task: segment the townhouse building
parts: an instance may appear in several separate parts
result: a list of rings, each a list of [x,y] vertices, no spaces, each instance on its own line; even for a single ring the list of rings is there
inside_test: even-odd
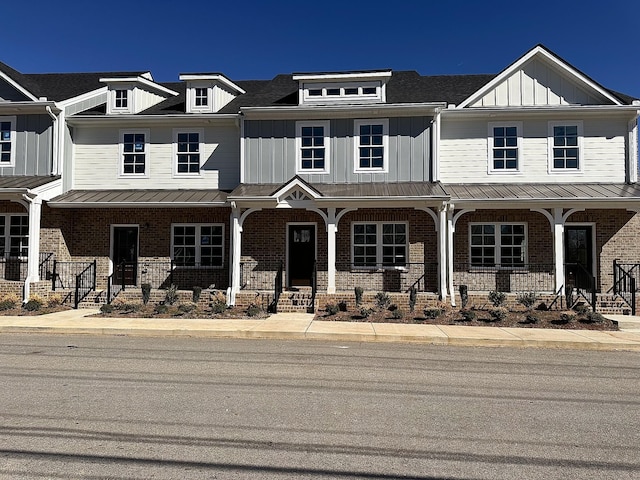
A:
[[[26,273],[13,278],[5,272],[5,284],[38,286],[39,290],[72,288],[80,268],[94,278],[83,294],[99,302],[109,301],[123,288],[136,291],[143,282],[154,288],[208,286],[227,291],[230,304],[249,304],[260,294],[279,308],[318,307],[330,300],[352,298],[354,288],[403,294],[415,288],[423,303],[444,301],[456,304],[459,285],[467,285],[471,293],[536,291],[553,299],[571,292],[605,295],[624,294],[621,281],[634,278],[640,256],[638,241],[640,193],[637,183],[637,123],[640,101],[606,88],[540,44],[495,75],[421,75],[414,71],[387,70],[282,74],[270,80],[234,81],[219,73],[186,73],[173,83],[156,83],[149,72],[24,75],[0,64],[0,120],[3,130],[2,185],[6,271],[15,256]],[[40,256],[47,252],[56,262],[55,272]]]

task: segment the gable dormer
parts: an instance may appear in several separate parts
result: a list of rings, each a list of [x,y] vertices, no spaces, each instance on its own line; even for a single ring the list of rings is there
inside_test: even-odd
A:
[[[117,77],[101,78],[100,82],[104,83],[108,86],[107,105],[107,114],[136,114],[161,102],[172,96],[178,95],[178,93],[163,86],[153,81],[152,75],[148,72],[135,77]]]
[[[223,75],[215,73],[195,73],[191,74],[180,74],[179,79],[186,82],[186,113],[214,113],[218,111],[239,95],[244,94],[244,90],[232,82]]]
[[[391,70],[366,72],[344,73],[294,74],[292,79],[299,82],[299,105],[305,105],[382,103],[386,103],[386,85],[392,74]]]

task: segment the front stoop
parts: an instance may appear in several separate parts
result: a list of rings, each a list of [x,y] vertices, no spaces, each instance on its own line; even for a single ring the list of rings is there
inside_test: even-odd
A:
[[[597,294],[596,303],[596,311],[603,314],[622,315],[631,315],[631,308],[620,296],[611,294]]]
[[[277,308],[278,313],[306,313],[315,311],[315,306],[312,300],[312,293],[311,289],[304,289],[302,288],[296,291],[283,291],[279,298]]]

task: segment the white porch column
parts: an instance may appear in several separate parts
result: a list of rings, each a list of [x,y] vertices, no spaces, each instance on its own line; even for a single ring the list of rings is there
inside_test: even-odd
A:
[[[438,211],[437,238],[438,266],[438,290],[440,299],[444,301],[448,295],[447,278],[448,265],[446,260],[450,257],[447,240],[447,204],[443,202]]]
[[[555,269],[555,290],[556,294],[561,289],[563,290],[559,293],[564,294],[564,227],[563,208],[553,208],[553,229],[554,247]]]
[[[240,289],[240,274],[241,244],[242,226],[240,220],[241,214],[240,209],[236,207],[232,207],[231,224],[231,240],[232,244],[231,253],[231,288],[228,302],[231,306],[235,304],[235,297]]]
[[[337,230],[336,219],[336,209],[332,207],[327,209],[327,257],[327,294],[334,294],[336,291],[336,235]]]
[[[449,285],[449,292],[451,299],[451,304],[454,308],[456,305],[454,283],[454,234],[455,230],[454,217],[454,212],[455,208],[454,204],[449,204],[447,208],[447,226],[446,230],[447,234],[447,273]]]
[[[28,300],[30,292],[30,283],[39,281],[40,234],[41,214],[41,208],[42,200],[39,198],[32,198],[24,196],[28,203],[29,217],[29,230],[27,270],[27,274],[24,287],[24,301]]]

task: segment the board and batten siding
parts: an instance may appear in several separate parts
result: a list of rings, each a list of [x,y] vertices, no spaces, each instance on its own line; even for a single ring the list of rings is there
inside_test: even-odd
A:
[[[15,150],[15,167],[0,167],[0,175],[5,176],[23,175],[34,176],[45,176],[51,174],[52,162],[52,119],[47,115],[17,115],[16,120],[16,137],[13,146]]]
[[[522,143],[520,151],[520,173],[509,174],[489,173],[488,128],[489,121],[484,122],[477,120],[442,120],[440,151],[440,178],[443,183],[532,183],[537,182],[552,183],[625,182],[625,167],[627,123],[626,119],[598,117],[583,119],[583,147],[580,153],[581,172],[568,173],[549,173],[549,156],[548,143],[549,121],[545,119],[522,120]],[[500,119],[491,118],[491,123],[500,123]],[[557,118],[561,121],[566,120],[569,125],[572,119]],[[505,120],[504,124],[509,124],[513,120]]]
[[[501,106],[521,106],[566,105],[570,104],[577,105],[599,105],[609,102],[588,92],[574,81],[549,64],[539,59],[532,59],[512,75],[507,78],[471,106],[476,107]]]
[[[330,121],[330,153],[328,174],[298,174],[303,180],[313,183],[351,183],[430,181],[431,117],[389,117],[389,164],[387,173],[354,173],[354,119],[336,119]],[[245,183],[284,183],[296,175],[296,120],[247,120],[244,127],[245,137],[245,174],[244,179]]]
[[[73,133],[74,145],[73,176],[73,189],[80,189],[218,189],[231,190],[239,184],[239,130],[234,124],[229,126],[203,127],[187,126],[183,130],[204,129],[204,151],[201,160],[201,174],[197,176],[179,176],[174,174],[173,127],[125,127],[121,128],[107,127],[75,127]],[[145,177],[137,177],[121,175],[120,143],[120,130],[125,131],[149,130],[149,135]]]

